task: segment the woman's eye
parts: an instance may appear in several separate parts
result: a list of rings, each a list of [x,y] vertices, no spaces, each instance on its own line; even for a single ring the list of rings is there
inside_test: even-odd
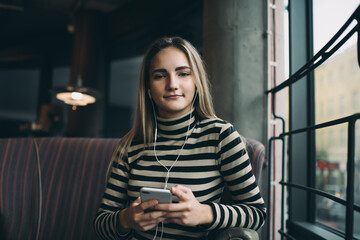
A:
[[[187,72],[183,72],[179,74],[179,76],[184,77],[188,76],[191,74]]]
[[[164,77],[164,75],[156,75],[152,77],[155,79],[160,79]]]

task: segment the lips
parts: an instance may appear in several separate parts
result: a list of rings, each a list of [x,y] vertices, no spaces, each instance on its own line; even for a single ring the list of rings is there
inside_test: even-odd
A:
[[[175,94],[173,95],[169,95],[164,97],[164,98],[169,99],[175,99],[181,97],[182,97],[184,96],[179,94]]]

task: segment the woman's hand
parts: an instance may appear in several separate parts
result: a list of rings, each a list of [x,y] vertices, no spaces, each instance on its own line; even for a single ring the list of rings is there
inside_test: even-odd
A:
[[[166,222],[176,223],[181,225],[194,226],[204,224],[210,224],[213,220],[214,216],[211,207],[208,205],[199,203],[189,188],[179,185],[171,188],[172,194],[178,197],[180,203],[172,204],[160,204],[155,206],[153,209],[168,213],[162,217],[166,218]]]
[[[163,216],[168,213],[161,211],[152,211],[147,213],[143,212],[148,209],[152,209],[158,205],[158,201],[154,199],[146,202],[141,202],[140,196],[132,203],[131,203],[129,207],[120,212],[119,217],[120,218],[119,223],[119,231],[123,233],[127,232],[132,229],[142,231],[146,231],[154,228],[161,222],[165,220]]]

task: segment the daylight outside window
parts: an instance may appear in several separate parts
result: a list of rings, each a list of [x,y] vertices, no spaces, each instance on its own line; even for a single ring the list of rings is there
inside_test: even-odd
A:
[[[321,123],[351,115],[360,112],[360,69],[357,62],[357,48],[356,43],[358,35],[354,34],[350,40],[344,45],[330,58],[315,70],[314,74],[315,94],[315,118],[316,124]],[[341,124],[317,130],[315,133],[316,137],[316,188],[324,191],[342,199],[346,200],[347,174],[346,164],[347,162],[347,124]],[[360,1],[356,0],[336,1],[337,0],[326,1],[326,5],[323,0],[313,0],[314,45],[314,54],[320,50],[340,28],[359,5]],[[324,197],[316,196],[316,221],[341,231],[345,231],[345,206]],[[355,204],[360,204],[360,122],[358,121],[356,125],[355,140],[355,190],[354,194],[355,198]],[[360,236],[360,214],[355,211],[354,216],[354,234]]]

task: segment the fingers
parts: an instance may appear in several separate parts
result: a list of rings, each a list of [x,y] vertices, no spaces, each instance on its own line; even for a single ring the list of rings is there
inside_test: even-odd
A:
[[[125,223],[123,228],[131,228],[136,230],[145,231],[149,230],[155,227],[159,223],[165,220],[166,212],[160,211],[144,212],[145,210],[152,209],[159,204],[157,200],[153,200],[142,202],[140,198],[137,198],[124,212],[127,216],[123,222]]]
[[[139,197],[132,203],[139,204],[141,203],[141,198]]]
[[[165,221],[166,219],[167,218],[163,217],[166,213],[158,211],[154,211],[149,213],[144,214],[141,218],[141,221],[138,222],[138,226],[139,226],[138,230],[144,231],[149,230],[153,228],[161,222]]]
[[[177,185],[173,187],[172,186],[171,190],[173,194],[176,192],[182,192],[187,194],[188,193],[192,192],[191,189],[181,185]]]
[[[133,229],[144,231],[150,230],[157,226],[157,224],[164,221],[179,224],[181,225],[194,226],[199,224],[211,222],[214,216],[206,217],[210,214],[205,213],[211,213],[212,209],[204,209],[203,205],[198,202],[191,189],[180,185],[178,185],[171,188],[172,194],[178,198],[179,202],[177,203],[159,203],[156,199],[144,202],[141,202],[140,198],[136,199],[131,207],[133,210]],[[152,209],[155,211],[149,212],[145,211],[146,210]],[[203,215],[207,218],[205,219],[202,215]]]
[[[186,211],[190,211],[192,207],[191,208],[192,203],[190,202],[179,202],[181,203],[164,204],[160,204],[156,205],[153,209],[156,211],[171,212],[177,212]]]
[[[145,213],[142,218],[144,222],[145,221],[150,221],[148,222],[154,221],[161,222],[161,218],[162,220],[166,219],[164,217],[167,213],[168,212],[160,211],[154,211],[146,213]]]
[[[139,196],[133,203],[133,207],[134,206],[136,210],[136,211],[134,212],[139,213],[143,212],[148,209],[152,209],[158,204],[158,200],[156,200],[156,199],[144,202],[141,202],[141,200]]]
[[[139,229],[137,230],[146,231],[154,228],[161,222],[163,222],[167,219],[164,217],[167,213],[168,212],[159,211],[151,211],[153,212],[146,213],[141,215],[141,221],[139,221],[138,226],[139,224]]]
[[[139,216],[141,215],[141,221],[149,221],[150,224],[155,223],[151,221],[156,221],[166,214],[166,212],[160,211],[156,211],[144,212],[147,210],[151,210],[155,209],[158,204],[158,200],[156,200],[156,199],[144,202],[141,202],[140,198],[139,198],[133,203],[138,203],[138,205],[134,207],[137,208],[136,213],[140,215]]]
[[[177,185],[171,188],[172,195],[173,194],[178,197],[179,201],[180,202],[190,200],[194,198],[195,198],[193,194],[191,189],[188,188],[181,185]]]

